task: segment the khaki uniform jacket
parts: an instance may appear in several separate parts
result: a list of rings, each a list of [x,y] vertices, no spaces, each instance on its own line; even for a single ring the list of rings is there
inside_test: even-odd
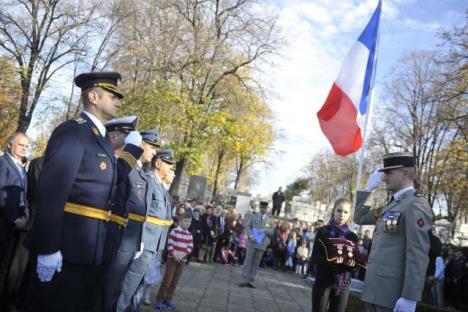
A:
[[[364,204],[371,192],[358,191],[357,195],[354,222],[361,225],[372,224],[376,225],[373,242],[369,256],[363,291],[361,299],[366,302],[389,308],[393,308],[400,297],[419,302],[424,287],[426,271],[429,259],[428,254],[430,246],[429,231],[432,224],[432,213],[429,204],[425,198],[411,190],[404,193],[400,198],[389,203],[382,209],[372,210]],[[394,213],[401,213],[397,228],[393,233],[385,232],[384,217],[385,212]]]
[[[263,240],[261,245],[257,243],[254,238],[248,240],[247,248],[253,248],[262,250],[266,250],[266,246],[268,245],[269,241],[268,236],[273,234],[274,230],[272,225],[273,219],[266,214],[263,221],[260,213],[253,213],[247,220],[245,224],[245,232],[249,238],[252,234],[253,227],[259,230],[264,230],[265,234],[266,234]]]

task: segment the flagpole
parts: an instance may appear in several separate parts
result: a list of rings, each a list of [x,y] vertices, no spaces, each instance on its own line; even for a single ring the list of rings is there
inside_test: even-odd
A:
[[[362,146],[359,153],[358,158],[358,170],[356,179],[355,190],[355,199],[354,201],[356,206],[357,189],[360,189],[360,181],[362,176],[364,155],[365,155],[367,134],[371,117],[374,99],[374,86],[376,74],[378,58],[377,57],[379,48],[380,36],[380,30],[381,28],[380,19],[382,15],[383,4],[383,0],[381,0],[381,10],[379,18],[379,23],[377,31],[376,45],[375,49],[372,75],[370,83],[370,89],[368,97],[368,111],[366,115],[363,131]]]

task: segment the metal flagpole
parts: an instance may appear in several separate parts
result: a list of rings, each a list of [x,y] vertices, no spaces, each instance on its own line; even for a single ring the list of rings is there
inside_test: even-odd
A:
[[[355,187],[354,206],[356,205],[356,197],[357,191],[360,187],[360,181],[362,176],[363,164],[364,157],[366,144],[367,134],[371,117],[374,98],[375,93],[374,90],[374,86],[376,74],[378,58],[377,58],[379,47],[380,35],[380,31],[381,27],[380,20],[382,14],[383,0],[381,0],[381,9],[379,17],[379,23],[377,31],[376,44],[374,56],[374,60],[371,80],[370,83],[370,88],[368,98],[368,109],[365,120],[363,131],[362,146],[358,156],[358,170],[357,174]],[[353,211],[353,217],[354,215],[354,209]]]

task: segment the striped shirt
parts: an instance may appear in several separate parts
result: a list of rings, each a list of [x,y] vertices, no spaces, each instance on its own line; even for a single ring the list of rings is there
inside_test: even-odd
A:
[[[188,231],[184,230],[179,226],[172,230],[169,235],[168,244],[168,254],[172,255],[181,259],[185,258],[193,249],[193,241],[192,234]]]

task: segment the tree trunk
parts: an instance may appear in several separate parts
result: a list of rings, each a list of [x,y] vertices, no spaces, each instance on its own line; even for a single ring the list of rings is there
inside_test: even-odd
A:
[[[176,175],[172,184],[171,183],[170,192],[171,196],[180,198],[180,190],[182,179],[182,177],[185,171],[187,164],[187,160],[185,156],[186,155],[181,155],[181,156],[180,160],[176,163],[176,171],[175,173]]]
[[[243,169],[244,169],[244,161],[241,157],[238,169],[236,172],[236,176],[234,188],[237,192],[239,185],[239,184]]]
[[[218,151],[218,154],[217,165],[215,174],[213,187],[212,198],[214,200],[217,194],[218,188],[218,181],[221,169],[222,161],[225,153],[223,148]]]

